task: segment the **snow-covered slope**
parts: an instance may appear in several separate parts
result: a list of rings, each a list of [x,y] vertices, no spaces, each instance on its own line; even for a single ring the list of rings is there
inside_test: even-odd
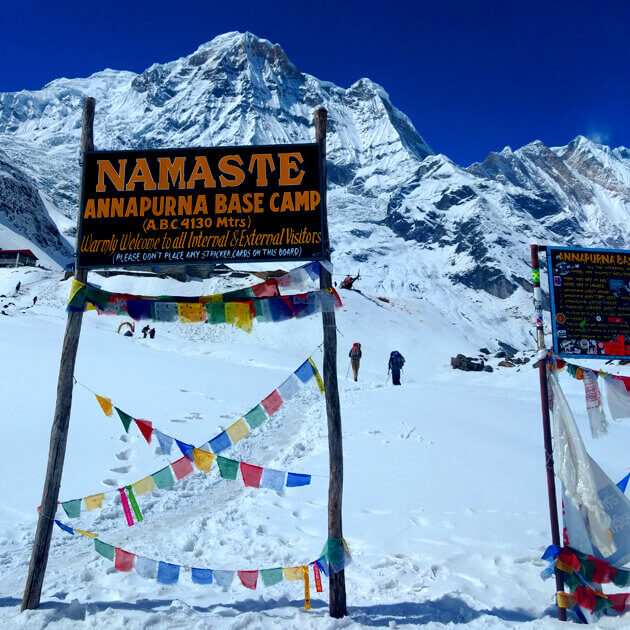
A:
[[[193,54],[165,64],[155,64],[141,74],[107,69],[84,79],[56,79],[41,90],[0,94],[0,144],[15,174],[21,172],[61,214],[49,211],[51,217],[68,217],[60,230],[72,239],[78,184],[78,152],[82,98],[88,95],[96,98],[95,142],[99,149],[299,142],[313,140],[312,111],[321,106],[328,108],[329,210],[335,263],[341,275],[362,269],[362,286],[372,292],[422,295],[449,316],[451,302],[473,319],[490,313],[499,320],[508,312],[525,320],[529,313],[528,259],[530,242],[630,247],[627,218],[630,208],[630,152],[624,148],[610,149],[579,136],[565,147],[550,148],[538,141],[514,151],[508,148],[492,154],[482,163],[462,168],[441,154],[435,155],[404,114],[393,106],[383,88],[364,78],[345,89],[298,71],[279,46],[249,34],[226,33],[201,46]],[[26,226],[40,219],[41,204],[25,209],[19,230],[29,239],[34,235]],[[49,224],[37,233],[47,240],[46,249],[52,254],[60,237]],[[0,191],[0,215],[10,215],[12,201]],[[448,306],[437,297],[448,295]]]

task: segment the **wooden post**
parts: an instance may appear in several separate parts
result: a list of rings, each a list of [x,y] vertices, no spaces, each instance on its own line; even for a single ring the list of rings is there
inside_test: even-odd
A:
[[[65,454],[73,391],[73,380],[75,363],[82,321],[83,312],[68,312],[67,322],[61,357],[58,383],[56,407],[51,432],[48,462],[37,528],[33,545],[33,549],[21,609],[36,609],[39,605],[48,558],[54,518],[56,512]],[[95,107],[95,100],[89,97],[84,100],[81,145],[81,168],[83,168],[85,151],[94,151],[93,134],[93,126]],[[79,233],[77,229],[77,242],[75,248],[75,265],[74,276],[77,281],[87,282],[87,271],[78,269],[76,265]],[[82,172],[79,191],[79,206],[77,218],[77,227],[80,225],[83,188],[83,174]]]
[[[343,461],[342,433],[337,371],[337,341],[335,312],[322,312],[323,328],[323,367],[328,426],[330,477],[329,482],[328,517],[328,538],[343,539],[342,526]],[[327,181],[326,176],[326,134],[327,112],[323,107],[314,112],[316,141],[319,145],[322,209],[324,218],[322,236],[326,261],[330,261],[330,246],[328,228],[326,200]],[[334,618],[341,618],[347,615],[345,580],[345,570],[334,573],[331,569],[329,579],[329,613]],[[327,289],[332,287],[331,273],[322,268],[320,278],[320,288]]]
[[[541,399],[545,456],[545,462],[548,492],[548,500],[552,542],[555,546],[562,546],[560,539],[556,493],[549,406],[546,353],[544,338],[542,292],[540,285],[539,250],[539,245],[530,245],[531,254],[532,276],[534,296],[534,304],[536,316],[536,334],[538,354],[538,365]],[[561,572],[555,568],[556,592],[564,591],[564,580]],[[566,622],[566,610],[558,605],[558,619]]]

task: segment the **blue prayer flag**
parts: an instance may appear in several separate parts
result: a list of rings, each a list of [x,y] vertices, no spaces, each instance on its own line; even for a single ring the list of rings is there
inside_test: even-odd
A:
[[[319,568],[322,573],[327,577],[329,577],[329,568],[327,560],[323,557],[320,557],[319,559],[315,561],[315,563]]]
[[[163,584],[174,584],[178,582],[179,575],[180,571],[180,566],[160,561],[158,567],[157,581]]]
[[[153,433],[157,438],[162,452],[166,455],[170,455],[173,443],[173,438],[163,433],[154,428]]]
[[[545,551],[542,557],[543,560],[548,560],[555,559],[560,553],[562,551],[561,548],[555,545],[550,545]]]
[[[53,521],[56,523],[59,528],[68,533],[74,535],[74,529],[66,525],[58,520]]]
[[[151,308],[153,301],[144,299],[127,299],[127,310],[130,317],[137,321],[151,319],[152,315]]]
[[[191,575],[193,583],[200,584],[212,584],[213,580],[213,571],[210,569],[202,569],[193,567],[191,570]]]
[[[226,431],[224,431],[209,441],[209,443],[214,453],[217,454],[230,447],[232,443]]]
[[[299,378],[301,382],[305,383],[309,381],[314,375],[314,371],[312,365],[308,359],[293,373]]]
[[[294,473],[289,472],[287,475],[286,486],[289,487],[297,487],[302,486],[309,485],[311,481],[311,475]]]
[[[627,475],[620,481],[616,484],[619,489],[620,489],[622,493],[625,493],[630,477],[630,473]]]
[[[175,439],[176,442],[181,451],[184,456],[188,456],[192,461],[192,453],[195,447],[193,445],[179,441],[179,440]]]

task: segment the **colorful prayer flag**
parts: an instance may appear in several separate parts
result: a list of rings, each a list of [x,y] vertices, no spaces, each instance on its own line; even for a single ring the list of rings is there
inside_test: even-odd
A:
[[[206,322],[206,311],[203,304],[199,303],[192,303],[182,302],[177,304],[180,323],[185,323]]]
[[[262,401],[260,403],[270,417],[281,408],[283,402],[277,390],[275,390]]]
[[[102,502],[104,498],[104,493],[98,493],[100,494],[91,495],[83,499],[87,510],[90,511],[97,508],[102,508]]]
[[[264,586],[271,586],[283,581],[283,568],[272,568],[268,569],[260,570],[260,576],[263,582]]]
[[[170,436],[161,432],[160,430],[154,429],[153,432],[157,439],[161,450],[164,455],[170,455],[172,448],[174,439]]]
[[[74,535],[74,531],[72,527],[66,525],[60,521],[58,520],[54,520],[55,523],[59,528],[68,533]]]
[[[320,393],[324,393],[325,389],[324,384],[317,368],[315,364],[312,359],[313,358],[309,358],[309,361],[313,369],[313,374],[318,386]]]
[[[115,567],[118,571],[127,572],[132,570],[134,564],[135,555],[119,548],[115,548]]]
[[[114,561],[115,555],[115,547],[106,543],[102,542],[98,538],[94,538],[95,551],[110,561]]]
[[[179,311],[176,303],[170,302],[165,302],[155,301],[152,305],[153,320],[161,322],[174,322],[179,320]]]
[[[276,389],[284,402],[292,398],[299,390],[299,383],[297,378],[292,374]]]
[[[107,417],[114,415],[113,414],[113,407],[111,399],[94,394],[101,408]]]
[[[313,562],[313,571],[316,587],[316,591],[319,593],[323,592],[321,577],[320,570],[318,565],[316,561],[314,564]]]
[[[205,472],[209,472],[213,463],[215,455],[213,454],[197,448],[193,449],[193,457],[196,465],[198,469]]]
[[[146,579],[156,579],[158,570],[158,561],[141,556],[137,556],[135,562],[134,568],[137,573],[142,577]]]
[[[294,373],[299,379],[303,383],[307,383],[314,376],[315,372],[312,362],[309,357]]]
[[[290,472],[287,474],[286,487],[296,487],[309,485],[311,481],[311,475],[294,473]]]
[[[291,581],[303,580],[304,578],[302,567],[298,566],[299,567],[293,567],[283,568],[284,576],[286,580]]]
[[[97,538],[98,534],[82,530],[75,529],[74,532],[78,534],[80,534],[92,539]]]
[[[258,322],[271,322],[273,318],[272,317],[270,305],[270,301],[266,299],[263,299],[254,301],[255,312],[255,316]]]
[[[242,462],[240,464],[241,472],[243,480],[245,486],[249,487],[260,488],[260,482],[263,471],[263,468]]]
[[[260,487],[265,488],[269,488],[280,492],[283,490],[285,482],[285,472],[267,468],[264,467],[260,483]]]
[[[130,506],[127,497],[125,493],[125,488],[117,488],[120,494],[122,507],[127,521],[128,526],[134,526],[134,521],[131,512]]]
[[[193,468],[189,457],[185,456],[171,463],[172,468],[178,480],[180,480],[184,478],[193,472]]]
[[[237,571],[238,575],[243,586],[249,589],[254,590],[256,589],[258,577],[258,570],[249,570],[247,571]]]
[[[163,489],[169,487],[174,484],[174,479],[171,471],[171,467],[168,466],[152,474],[151,477],[155,484],[158,489]]]
[[[143,495],[150,492],[156,488],[154,481],[151,476],[148,476],[132,484],[134,491],[137,495]]]
[[[213,302],[205,304],[205,308],[207,316],[206,319],[206,323],[211,324],[221,324],[226,323],[225,303],[215,303]]]
[[[68,304],[74,307],[83,308],[83,302],[84,294],[78,295],[80,291],[86,292],[85,291],[86,284],[77,280],[76,278],[73,278],[71,285],[69,299]]]
[[[616,484],[617,486],[621,491],[621,492],[625,493],[628,483],[630,479],[630,473],[627,475],[620,481]]]
[[[210,569],[193,568],[191,570],[191,576],[193,583],[198,584],[205,585],[213,583],[213,571]]]
[[[80,517],[81,505],[82,499],[77,499],[65,502],[62,502],[61,505],[64,510],[66,514],[69,518],[76,518]]]
[[[230,439],[233,444],[248,436],[250,432],[248,427],[243,418],[241,418],[236,422],[225,430]]]
[[[123,411],[116,407],[115,406],[116,412],[117,412],[126,432],[128,433],[129,431],[129,427],[133,419],[132,417],[127,414]]]
[[[250,429],[254,429],[261,425],[267,418],[267,416],[262,406],[259,404],[243,416],[245,420],[249,426]]]
[[[209,441],[210,446],[215,454],[217,454],[230,447],[232,444],[230,439],[226,432],[227,431],[223,431],[215,437]]]
[[[141,299],[127,299],[127,313],[135,321],[147,320],[151,319],[152,313],[152,305],[155,300]]]
[[[229,302],[225,304],[225,315],[226,323],[234,325],[240,329],[249,333],[253,330],[251,309],[248,302]]]
[[[217,456],[217,463],[219,468],[220,474],[222,478],[232,480],[236,480],[239,466],[239,462],[235,460],[229,459],[221,456]]]
[[[143,521],[143,516],[138,504],[131,485],[126,486],[127,492],[132,509],[137,522]]]
[[[134,419],[138,428],[144,437],[146,441],[150,444],[153,430],[151,421],[144,420]]]
[[[235,575],[235,571],[217,570],[213,570],[213,582],[218,585],[226,589],[230,586],[233,580]]]
[[[178,582],[180,570],[180,566],[160,561],[158,565],[157,581],[163,584],[174,584]]]
[[[304,585],[304,592],[305,608],[307,611],[311,609],[310,592],[309,576],[308,569],[307,565],[302,566]]]
[[[176,439],[174,439],[183,455],[188,457],[192,460],[192,453],[194,449],[194,445],[183,442]]]

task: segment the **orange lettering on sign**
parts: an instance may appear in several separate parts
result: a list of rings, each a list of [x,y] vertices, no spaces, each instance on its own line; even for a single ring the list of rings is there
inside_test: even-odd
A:
[[[196,161],[191,175],[187,183],[187,189],[193,189],[197,181],[202,181],[206,188],[216,188],[216,182],[212,175],[206,156],[196,156]]]
[[[271,154],[253,154],[251,157],[249,167],[248,169],[250,173],[256,172],[256,186],[260,187],[264,187],[268,186],[267,174],[268,172],[268,166],[270,167],[269,172],[275,172],[275,165]]]
[[[305,173],[300,168],[298,162],[303,163],[303,158],[301,153],[279,153],[278,155],[280,162],[280,173],[279,186],[296,186],[301,183]],[[293,171],[297,172],[298,174],[294,176],[291,175]]]
[[[219,181],[223,187],[236,187],[243,183],[246,174],[238,167],[243,165],[243,159],[238,155],[226,155],[219,160],[218,166],[222,173],[219,177]]]
[[[134,170],[127,183],[126,188],[127,191],[134,191],[137,183],[143,184],[144,190],[156,190],[156,185],[152,176],[146,158],[137,158]]]
[[[97,164],[98,170],[96,192],[105,192],[105,176],[107,176],[116,189],[118,191],[123,192],[125,188],[124,182],[125,178],[125,172],[127,160],[122,158],[119,162],[119,170],[117,171],[109,160],[97,160]]]
[[[170,188],[169,179],[174,187],[179,178],[179,189],[185,189],[186,187],[184,176],[185,157],[175,157],[172,161],[168,158],[158,158],[159,168],[158,190],[167,190]]]

